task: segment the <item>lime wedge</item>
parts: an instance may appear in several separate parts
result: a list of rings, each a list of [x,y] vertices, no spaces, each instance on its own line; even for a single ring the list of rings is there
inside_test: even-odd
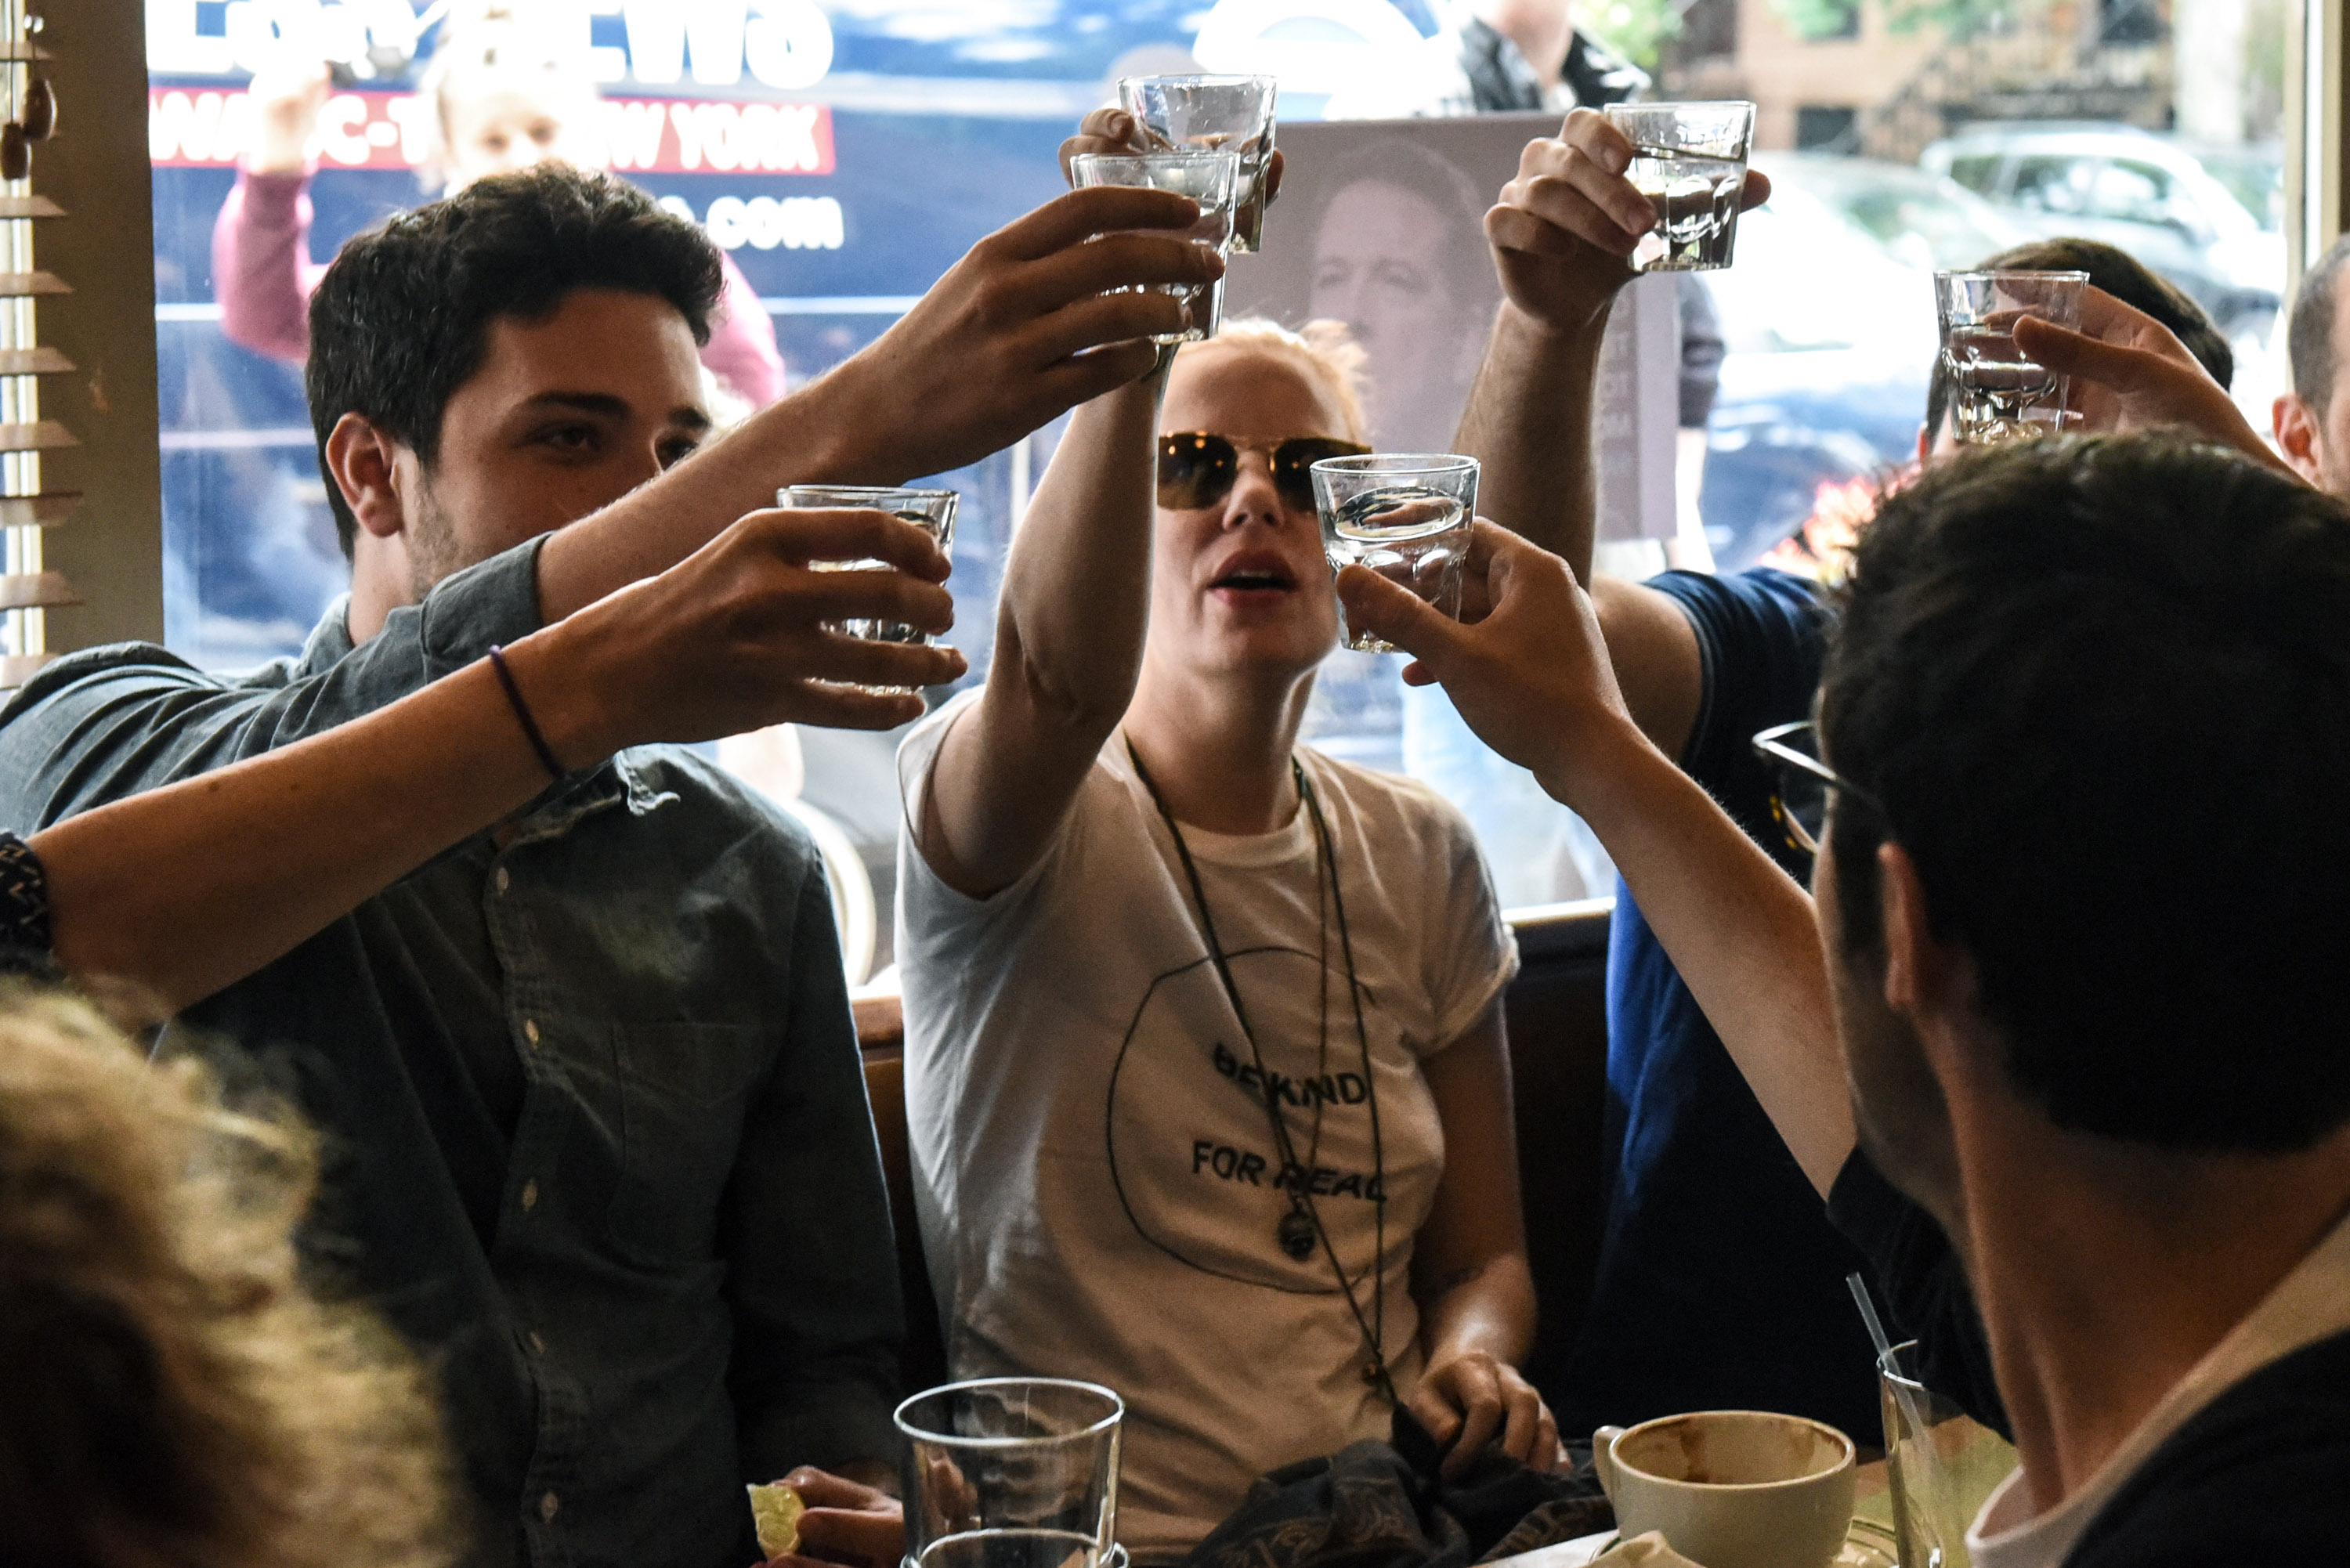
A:
[[[768,1559],[796,1553],[798,1544],[797,1521],[807,1505],[795,1489],[781,1482],[747,1486],[758,1543]]]

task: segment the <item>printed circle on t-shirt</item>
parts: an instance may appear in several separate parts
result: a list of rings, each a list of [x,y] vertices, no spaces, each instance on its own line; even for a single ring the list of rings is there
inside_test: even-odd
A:
[[[1317,957],[1285,946],[1233,951],[1229,964],[1256,1033],[1263,1066],[1238,1025],[1212,964],[1205,958],[1153,978],[1136,1009],[1110,1078],[1106,1132],[1112,1183],[1128,1216],[1142,1237],[1184,1264],[1240,1282],[1293,1293],[1336,1293],[1336,1279],[1319,1236],[1303,1259],[1284,1248],[1282,1226],[1295,1188],[1305,1193],[1349,1279],[1366,1280],[1379,1259],[1382,1191],[1386,1255],[1392,1264],[1427,1215],[1443,1158],[1425,1082],[1398,1028],[1366,994],[1363,1017],[1372,1072],[1367,1075],[1342,971],[1328,976],[1326,1035]],[[1290,1158],[1283,1157],[1267,1103],[1284,1115]],[[1372,1104],[1376,1096],[1385,1158],[1374,1149]]]

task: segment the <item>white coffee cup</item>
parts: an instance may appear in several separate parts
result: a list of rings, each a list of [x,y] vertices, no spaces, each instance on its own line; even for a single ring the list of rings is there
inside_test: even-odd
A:
[[[1659,1531],[1674,1551],[1708,1568],[1827,1568],[1846,1539],[1854,1504],[1856,1449],[1848,1437],[1833,1428],[1804,1417],[1757,1411],[1710,1411],[1659,1417],[1628,1428],[1603,1427],[1594,1436],[1595,1469],[1615,1509],[1619,1532],[1626,1538]]]

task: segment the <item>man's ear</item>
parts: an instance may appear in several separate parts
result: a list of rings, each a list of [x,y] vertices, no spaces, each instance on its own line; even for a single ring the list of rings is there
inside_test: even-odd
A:
[[[327,466],[361,530],[377,538],[390,538],[401,533],[407,521],[395,482],[395,464],[403,446],[359,413],[347,412],[339,417],[326,443]]]
[[[2272,406],[2272,424],[2277,443],[2286,462],[2310,484],[2321,483],[2316,446],[2320,424],[2315,412],[2298,394],[2289,392],[2277,397]]]
[[[1877,847],[1877,861],[1882,933],[1885,956],[1885,1001],[1897,1013],[1915,1023],[1924,1013],[1947,1009],[1956,999],[1955,989],[1965,983],[1965,968],[1955,950],[1933,934],[1922,886],[1913,860],[1900,845],[1887,841]]]

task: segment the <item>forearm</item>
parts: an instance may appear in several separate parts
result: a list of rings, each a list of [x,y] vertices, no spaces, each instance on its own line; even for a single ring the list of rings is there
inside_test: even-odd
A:
[[[1481,460],[1478,512],[1567,561],[1580,581],[1587,585],[1596,524],[1596,487],[1591,440],[1597,367],[1607,312],[1582,329],[1565,332],[1548,327],[1506,301],[1501,308],[1456,438],[1457,451]]]
[[[1825,1198],[1854,1147],[1855,1136],[1814,909],[1810,898],[1746,836],[1711,798],[1626,722],[1595,743],[1577,746],[1573,766],[1580,789],[1561,788],[1563,769],[1542,770],[1544,787],[1585,817],[1614,858],[1643,915],[1806,1176]]]
[[[70,973],[130,978],[176,1007],[206,996],[266,964],[434,855],[528,802],[549,784],[487,664],[483,662],[336,730],[239,763],[69,817],[31,840],[50,872],[56,957]],[[559,678],[570,661],[517,644],[511,662],[558,755],[582,763],[599,753],[593,683]]]
[[[1008,561],[1003,593],[997,664],[992,668],[990,701],[997,700],[996,681],[1055,701],[1106,735],[1126,711],[1137,680],[1148,623],[1155,508],[1155,423],[1166,377],[1162,371],[1079,407],[1032,500]]]
[[[310,286],[307,244],[310,217],[304,176],[296,171],[241,172],[216,221],[212,247],[214,285],[222,312],[222,330],[233,342],[265,356],[298,365],[307,354],[307,304]]]
[[[1519,1366],[1531,1352],[1536,1320],[1536,1298],[1528,1262],[1523,1250],[1501,1252],[1457,1271],[1451,1280],[1433,1281],[1422,1307],[1421,1337],[1427,1364],[1434,1366],[1472,1352],[1484,1352],[1505,1365]]]

